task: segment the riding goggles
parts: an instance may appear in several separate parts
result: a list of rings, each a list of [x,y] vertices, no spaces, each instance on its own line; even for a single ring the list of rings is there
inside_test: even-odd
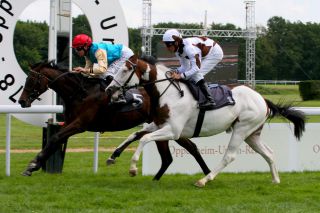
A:
[[[173,46],[175,42],[176,41],[166,41],[168,42],[164,42],[167,47]]]

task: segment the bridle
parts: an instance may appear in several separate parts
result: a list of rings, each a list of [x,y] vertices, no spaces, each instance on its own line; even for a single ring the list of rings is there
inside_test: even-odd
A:
[[[123,85],[123,87],[125,87],[126,88],[128,84],[131,80],[136,70],[137,64],[134,63],[129,60],[126,61],[132,66],[132,71],[130,75]]]
[[[30,94],[28,98],[31,102],[36,99],[40,101],[42,99],[38,97],[42,94],[42,93],[46,91],[60,78],[68,74],[68,72],[63,73],[58,76],[54,79],[52,80],[43,74],[32,69],[30,69],[29,72],[37,76],[28,75],[27,79],[30,78],[34,78],[36,83],[33,84],[33,88],[32,89],[28,88],[25,88],[25,92],[26,91]],[[41,82],[44,77],[49,83],[46,86],[46,90],[42,92],[35,88],[40,88]]]
[[[176,81],[171,77],[170,77],[172,71],[167,71],[165,75],[167,77],[164,79],[162,79],[144,83],[140,82],[139,83],[132,86],[128,86],[128,84],[132,78],[135,72],[136,72],[137,64],[136,64],[129,60],[126,61],[133,67],[131,74],[130,72],[130,75],[123,85],[120,87],[124,90],[122,91],[126,91],[132,88],[136,88],[139,86],[140,86],[144,87],[149,85],[154,84],[165,81],[170,81],[170,82],[164,91],[160,94],[159,98],[166,92],[171,85],[175,86],[175,87],[179,92],[181,97],[185,96],[184,95],[184,91],[182,90],[181,89],[179,82],[180,81]],[[116,83],[120,84],[119,82]]]
[[[30,75],[30,73],[27,77],[27,81],[29,79],[34,79],[34,83],[32,88],[26,87],[23,89],[26,91],[30,94],[28,98],[31,102],[36,99],[40,101],[41,99],[39,97],[42,93],[36,88],[40,88],[41,82],[43,78],[47,79],[48,81],[52,81],[44,75],[35,71],[31,69],[30,68],[29,72],[35,75]],[[48,85],[47,88],[48,90]]]

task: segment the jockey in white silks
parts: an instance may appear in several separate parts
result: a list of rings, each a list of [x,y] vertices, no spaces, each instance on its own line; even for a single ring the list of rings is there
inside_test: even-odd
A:
[[[216,42],[211,39],[204,37],[192,37],[183,39],[181,35],[176,29],[171,29],[167,30],[163,36],[163,40],[169,52],[174,52],[180,62],[180,66],[177,70],[177,73],[173,73],[172,78],[177,79],[185,79],[194,82],[200,89],[204,95],[206,97],[207,101],[203,103],[199,103],[199,108],[207,109],[211,109],[214,107],[215,103],[208,90],[207,84],[204,79],[204,75],[210,71],[222,60],[223,56],[223,52],[220,46]]]
[[[80,57],[85,57],[86,62],[85,67],[77,67],[73,68],[73,71],[80,72],[88,76],[96,78],[100,78],[105,79],[107,84],[111,82],[116,74],[120,69],[123,65],[127,59],[134,55],[133,51],[129,48],[124,45],[120,44],[115,44],[100,42],[92,42],[91,37],[85,34],[79,34],[74,37],[72,44],[72,48],[74,48]],[[119,92],[114,98],[113,102],[120,104],[126,103],[125,99],[122,92]]]

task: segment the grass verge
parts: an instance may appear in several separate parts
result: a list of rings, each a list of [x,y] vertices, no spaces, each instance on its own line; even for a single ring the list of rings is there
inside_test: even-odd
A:
[[[99,171],[96,175],[92,171],[92,153],[68,153],[66,159],[63,173],[54,175],[41,172],[35,172],[32,177],[26,177],[20,176],[20,172],[25,168],[27,162],[32,158],[34,154],[13,154],[12,159],[12,177],[6,177],[0,173],[0,212],[76,212],[162,212],[197,212],[201,213],[206,212],[242,212],[246,213],[251,212],[258,213],[269,212],[317,212],[320,208],[320,195],[318,190],[320,186],[320,172],[286,173],[280,173],[281,185],[271,184],[271,173],[242,173],[236,174],[222,173],[213,181],[207,184],[205,188],[201,189],[194,187],[193,183],[200,178],[203,174],[191,175],[166,175],[158,182],[152,181],[152,177],[139,175],[133,178],[128,176],[129,160],[132,153],[128,152],[124,153],[115,165],[108,167],[104,166],[104,156],[110,153],[100,153]],[[0,154],[0,161],[4,163],[4,156]],[[4,171],[2,164],[0,169]]]

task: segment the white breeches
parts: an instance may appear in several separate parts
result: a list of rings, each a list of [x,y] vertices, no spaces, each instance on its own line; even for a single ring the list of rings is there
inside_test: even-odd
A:
[[[208,54],[203,58],[202,58],[200,71],[202,74],[204,76],[214,68],[222,59],[224,54],[223,55],[223,51],[219,44],[215,44],[213,48],[211,48]]]
[[[112,76],[114,77],[121,68],[130,57],[134,55],[133,51],[129,48],[125,46],[123,46],[122,52],[122,56],[118,59],[113,62],[108,66],[107,70],[104,75],[105,76]]]

